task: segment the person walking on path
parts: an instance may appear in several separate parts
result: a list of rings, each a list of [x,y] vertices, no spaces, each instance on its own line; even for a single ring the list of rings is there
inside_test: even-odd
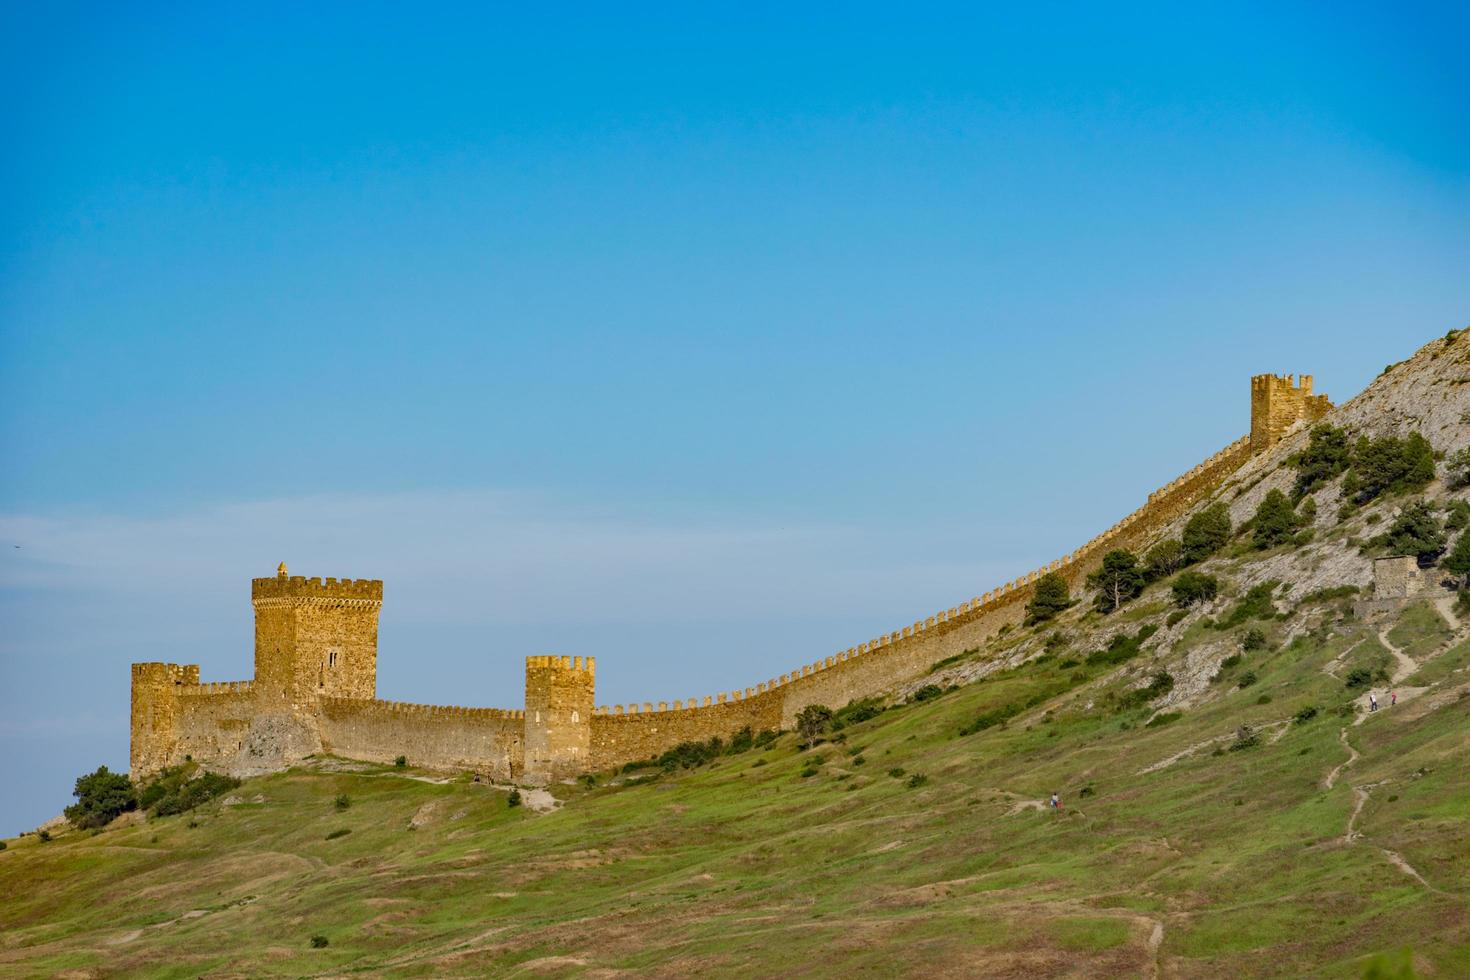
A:
[[[1369,695],[1370,707],[1370,712],[1376,712],[1378,705],[1375,693],[1370,691]]]
[[[1397,696],[1396,691],[1390,692],[1390,705],[1392,706],[1396,705]]]
[[[1050,806],[1054,809],[1060,809],[1060,802],[1057,792],[1052,792],[1050,800]]]

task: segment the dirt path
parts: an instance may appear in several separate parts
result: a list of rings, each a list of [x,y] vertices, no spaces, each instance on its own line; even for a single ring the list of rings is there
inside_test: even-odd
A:
[[[1450,595],[1434,600],[1434,604],[1441,615],[1450,625],[1457,634],[1464,628],[1455,611],[1459,598],[1455,595]]]
[[[1165,769],[1207,747],[1229,741],[1235,737],[1235,733],[1231,732],[1195,743],[1163,759],[1137,771],[1137,775],[1144,775]],[[1273,732],[1273,742],[1279,740],[1280,734],[1273,730],[1284,732],[1289,725],[1290,718],[1262,724],[1257,733]]]
[[[1347,740],[1347,728],[1340,729],[1339,739],[1349,753],[1349,758],[1330,771],[1324,781],[1324,789],[1332,789],[1339,775],[1345,768],[1358,760],[1360,755]]]

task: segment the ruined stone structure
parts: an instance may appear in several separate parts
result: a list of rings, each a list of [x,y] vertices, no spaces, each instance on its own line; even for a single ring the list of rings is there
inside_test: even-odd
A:
[[[1250,446],[1252,454],[1262,452],[1278,442],[1289,429],[1298,422],[1312,423],[1323,418],[1332,406],[1327,396],[1312,394],[1312,375],[1301,375],[1296,384],[1292,376],[1267,375],[1253,376],[1251,380],[1251,421]]]
[[[592,657],[534,656],[526,660],[524,710],[405,704],[376,698],[377,624],[383,593],[381,581],[291,577],[283,563],[275,576],[252,581],[255,621],[255,680],[201,685],[198,665],[147,663],[132,666],[131,770],[135,778],[191,757],[213,767],[244,774],[274,770],[318,751],[369,761],[390,762],[401,754],[423,767],[480,771],[494,778],[541,782],[648,758],[681,742],[791,726],[799,709],[814,702],[834,707],[888,690],[926,671],[937,661],[978,646],[1005,626],[1021,622],[1036,580],[1048,572],[1060,572],[1075,590],[1108,550],[1141,547],[1160,530],[1205,500],[1254,454],[1276,443],[1296,422],[1320,419],[1330,406],[1325,397],[1312,395],[1309,375],[1297,386],[1288,378],[1265,375],[1251,378],[1252,431],[1147,498],[1145,505],[1072,553],[990,592],[752,687],[716,695],[622,706],[595,706],[595,663]]]
[[[1417,557],[1411,555],[1376,559],[1373,564],[1374,582],[1373,598],[1381,600],[1413,598],[1427,592],[1431,584],[1430,575],[1420,568]]]

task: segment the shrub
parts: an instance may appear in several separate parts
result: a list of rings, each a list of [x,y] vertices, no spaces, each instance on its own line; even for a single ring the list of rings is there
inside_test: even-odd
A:
[[[1065,649],[1070,643],[1070,638],[1067,634],[1059,632],[1053,632],[1047,638],[1044,644],[1045,651],[1049,654],[1054,654],[1062,649]]]
[[[1456,498],[1445,505],[1446,517],[1444,521],[1444,529],[1448,532],[1460,531],[1470,525],[1470,502]]]
[[[1146,552],[1143,558],[1145,575],[1149,581],[1156,581],[1165,578],[1185,565],[1185,557],[1183,548],[1179,540],[1167,539],[1156,544]]]
[[[41,842],[48,842],[52,840],[52,836],[49,830],[43,829],[38,832],[37,836]]]
[[[1228,616],[1217,623],[1219,628],[1226,629],[1254,619],[1273,618],[1277,612],[1271,597],[1280,584],[1277,580],[1270,580],[1252,587],[1237,604]]]
[[[780,732],[772,730],[763,730],[755,736],[754,747],[761,748],[769,748],[779,738]]]
[[[811,765],[806,766],[799,774],[801,778],[809,778],[817,775],[819,770],[815,767]]]
[[[749,750],[755,745],[755,736],[753,730],[750,726],[745,726],[733,735],[726,750],[726,754],[735,755]]]
[[[889,769],[887,774],[891,777],[896,778],[900,778],[905,775],[905,770],[901,767],[896,767]]]
[[[935,699],[943,695],[945,689],[933,684],[927,684],[915,691],[910,700],[917,702],[924,702]]]
[[[1306,595],[1300,600],[1300,604],[1304,604],[1332,601],[1357,595],[1361,589],[1355,585],[1347,585],[1343,586],[1320,589]]]
[[[1249,725],[1242,725],[1236,731],[1235,741],[1229,747],[1229,751],[1240,751],[1252,748],[1259,744],[1259,733]]]
[[[804,746],[809,747],[815,743],[819,735],[826,731],[830,726],[833,719],[833,713],[831,709],[823,705],[814,704],[803,707],[798,713],[796,719],[796,728]]]
[[[885,709],[882,699],[877,697],[854,699],[833,714],[833,730],[839,730],[844,727],[866,721],[881,714]]]
[[[240,785],[240,780],[217,773],[198,773],[194,779],[189,778],[195,767],[188,765],[164,769],[158,776],[156,781],[144,790],[140,800],[144,800],[155,816],[165,816],[186,812]]]
[[[707,741],[690,741],[682,742],[658,756],[653,762],[667,772],[672,772],[677,769],[692,769],[705,764],[725,753],[725,744],[718,735]]]
[[[752,764],[752,768],[766,766],[768,763],[766,759],[762,757],[758,757]]]
[[[979,715],[969,724],[960,728],[959,735],[963,737],[1003,724],[1020,713],[1025,708],[1018,704],[1011,704],[983,712]]]
[[[1138,595],[1146,584],[1135,554],[1125,549],[1116,549],[1104,555],[1102,567],[1087,577],[1088,586],[1099,590],[1094,604],[1098,610],[1105,613],[1115,611]]]
[[[1413,432],[1403,439],[1391,436],[1373,440],[1363,435],[1355,444],[1352,452],[1351,469],[1343,484],[1343,495],[1360,505],[1368,502],[1383,494],[1421,489],[1434,479],[1435,469],[1432,446],[1421,434]]]
[[[1171,627],[1175,626],[1187,616],[1187,610],[1180,609],[1170,613],[1166,620],[1166,626]]]
[[[1345,686],[1350,689],[1368,686],[1372,684],[1373,678],[1373,672],[1366,668],[1359,667],[1350,670],[1345,679]]]
[[[1297,471],[1294,493],[1298,498],[1302,497],[1334,479],[1348,468],[1351,456],[1351,451],[1346,430],[1324,424],[1315,427],[1310,433],[1308,446],[1300,453],[1296,454],[1290,461]]]
[[[395,767],[400,768],[405,768],[407,764],[406,756],[400,754],[395,758],[394,763]]]
[[[518,788],[512,788],[507,798],[507,804],[508,808],[515,808],[521,806],[523,801]]]
[[[1314,705],[1309,705],[1299,710],[1293,717],[1294,724],[1304,724],[1315,718],[1318,714],[1318,708]]]
[[[330,944],[328,938],[321,934],[317,934],[310,937],[310,946],[317,949],[326,947]]]
[[[1098,665],[1115,666],[1133,658],[1141,652],[1141,644],[1156,631],[1157,627],[1151,624],[1142,627],[1132,636],[1122,633],[1116,634],[1105,649],[1093,652],[1086,659],[1086,663],[1090,666]]]
[[[135,809],[138,804],[137,792],[127,775],[110,772],[106,766],[100,766],[95,772],[76,778],[73,793],[78,802],[65,808],[64,815],[71,824],[79,829],[101,828],[123,813]]]
[[[1466,584],[1470,584],[1470,530],[1460,534],[1454,547],[1442,562],[1442,566],[1445,570],[1458,577]]]
[[[585,773],[579,776],[579,781],[586,789],[591,789],[597,787],[597,777],[593,774],[589,773]]]
[[[922,786],[928,782],[928,778],[925,774],[915,773],[908,778],[906,785],[908,789],[914,789]]]
[[[3,840],[0,840],[0,851],[4,851],[8,846],[7,842]]]
[[[346,811],[351,805],[351,801],[349,797],[345,792],[337,796],[334,800],[334,806],[339,811]]]
[[[1161,671],[1153,675],[1147,686],[1129,691],[1120,698],[1120,710],[1127,710],[1140,706],[1158,698],[1171,691],[1175,683],[1174,677],[1166,672]]]
[[[1253,518],[1253,542],[1256,548],[1263,550],[1289,542],[1302,522],[1286,495],[1278,489],[1272,489],[1262,500]]]
[[[1176,578],[1171,587],[1174,604],[1182,610],[1197,603],[1214,599],[1219,592],[1219,583],[1216,577],[1193,571],[1184,571]]]
[[[351,833],[351,829],[347,828],[339,828],[341,829],[334,830],[325,836],[325,840],[329,841],[343,837]]]
[[[1067,608],[1072,604],[1066,579],[1059,572],[1048,572],[1037,581],[1033,591],[1032,597],[1025,607],[1027,625],[1048,621]]]
[[[1258,681],[1257,675],[1252,671],[1248,670],[1242,674],[1238,680],[1238,688],[1243,689],[1253,685]]]
[[[861,766],[865,764],[866,760],[863,755],[860,754],[853,757],[850,763],[855,766]]]
[[[1254,651],[1264,649],[1267,644],[1267,637],[1264,631],[1258,628],[1253,627],[1246,632],[1243,637],[1241,643],[1242,649],[1246,651]]]
[[[1186,562],[1192,564],[1202,561],[1223,547],[1229,540],[1233,532],[1233,528],[1228,509],[1223,503],[1216,503],[1196,514],[1187,522],[1181,538],[1181,545]]]
[[[1421,501],[1409,504],[1402,509],[1381,539],[1383,545],[1392,555],[1414,555],[1421,565],[1428,565],[1445,550],[1446,538],[1444,530],[1429,504]]]

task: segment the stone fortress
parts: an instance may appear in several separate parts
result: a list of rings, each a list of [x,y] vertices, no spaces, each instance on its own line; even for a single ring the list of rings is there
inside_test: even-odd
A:
[[[927,671],[937,661],[978,646],[1006,625],[1020,622],[1037,578],[1059,571],[1076,590],[1109,549],[1138,546],[1224,484],[1251,456],[1272,447],[1294,425],[1320,420],[1332,406],[1325,396],[1312,394],[1312,379],[1262,375],[1251,378],[1251,431],[1146,499],[1145,505],[1066,557],[952,608],[743,690],[669,702],[595,707],[595,663],[593,657],[533,656],[526,659],[524,710],[435,706],[379,700],[376,692],[377,624],[383,598],[382,581],[290,576],[284,563],[273,577],[252,580],[252,602],[255,614],[255,680],[201,684],[198,664],[133,663],[130,770],[135,779],[191,757],[209,767],[244,775],[278,769],[315,752],[388,763],[400,755],[427,768],[474,770],[495,779],[540,783],[648,758],[681,742],[792,726],[798,710],[814,702],[836,707],[892,688]]]

